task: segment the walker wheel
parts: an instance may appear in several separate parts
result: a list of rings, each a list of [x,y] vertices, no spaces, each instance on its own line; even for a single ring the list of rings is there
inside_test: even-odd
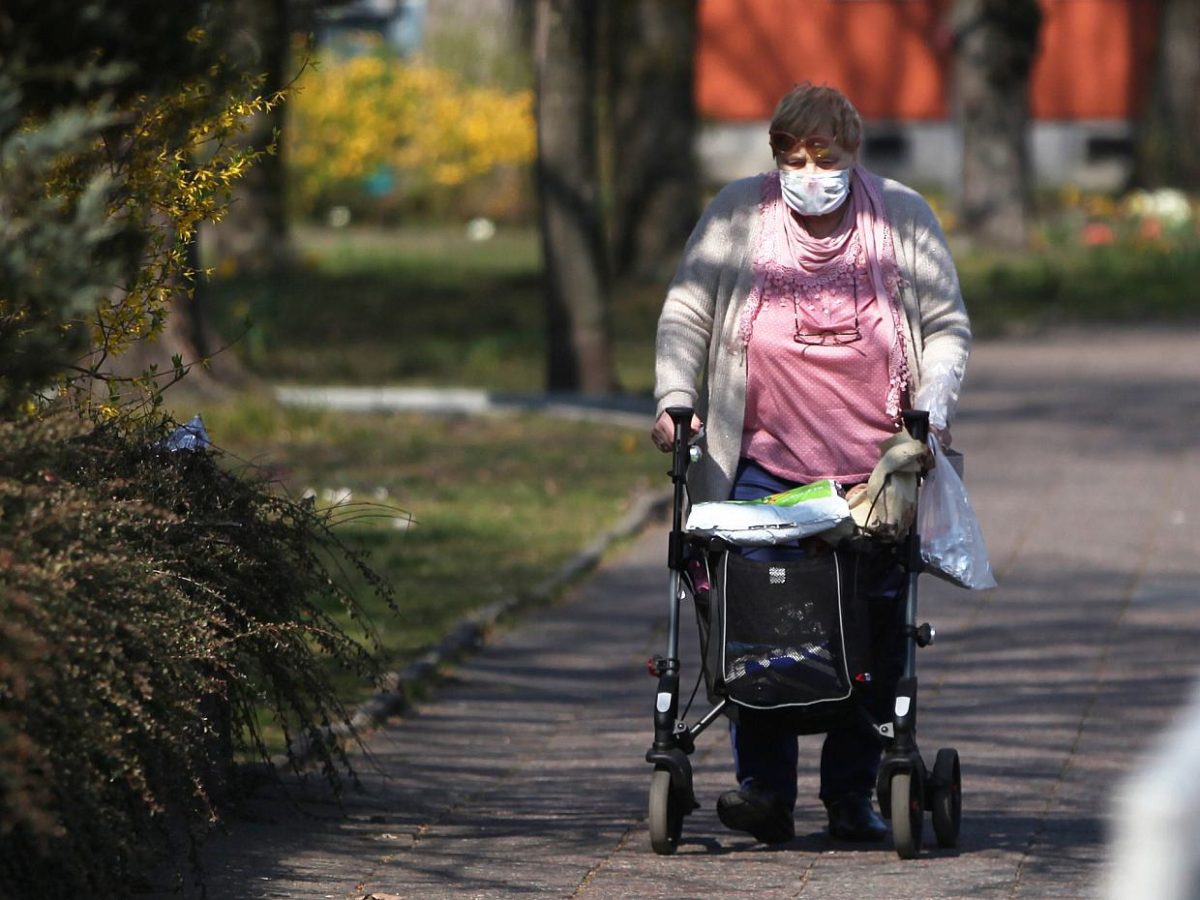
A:
[[[946,748],[938,751],[932,773],[933,788],[931,792],[930,805],[932,823],[938,846],[942,848],[952,848],[957,846],[961,823],[961,773],[957,750]]]
[[[890,779],[887,772],[881,768],[877,779],[876,788],[876,792],[880,815],[884,819],[890,821],[891,817],[891,806]]]
[[[670,855],[676,852],[681,835],[684,815],[681,802],[672,786],[671,772],[664,767],[656,767],[652,776],[649,797],[649,827],[651,843],[654,852],[661,855]]]
[[[897,772],[891,777],[890,792],[890,806],[894,844],[898,856],[903,859],[913,859],[919,855],[922,843],[923,811],[923,799],[922,774],[915,769]]]

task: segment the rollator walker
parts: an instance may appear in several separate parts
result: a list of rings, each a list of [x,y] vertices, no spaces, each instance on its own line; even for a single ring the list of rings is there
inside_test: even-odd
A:
[[[842,589],[845,564],[834,547],[822,569],[835,573],[825,580],[837,589],[811,588],[802,603],[775,599],[793,596],[792,591],[771,594],[771,603],[758,609],[778,610],[780,619],[822,618],[813,633],[769,651],[756,665],[729,661],[734,644],[732,604],[760,599],[731,596],[733,579],[723,580],[719,559],[726,570],[739,552],[738,545],[716,538],[688,533],[684,527],[687,468],[700,452],[687,441],[693,409],[676,407],[666,409],[675,427],[672,454],[673,509],[668,548],[669,595],[666,655],[652,657],[647,668],[658,679],[654,710],[654,739],[645,759],[654,766],[649,793],[649,832],[654,852],[673,855],[679,846],[684,818],[697,808],[690,758],[698,736],[720,717],[736,717],[739,707],[754,707],[766,696],[763,708],[792,707],[800,734],[827,731],[828,708],[840,709],[839,715],[866,715],[884,748],[875,789],[882,817],[890,820],[895,849],[900,858],[911,859],[921,854],[924,813],[929,811],[938,847],[956,847],[961,826],[961,774],[957,750],[938,749],[932,768],[926,765],[916,743],[918,685],[915,650],[933,643],[934,629],[927,623],[917,625],[918,579],[924,567],[915,514],[908,533],[882,550],[895,556],[906,574],[903,665],[890,721],[875,721],[858,702],[861,679],[850,660],[855,655],[849,622],[853,619]],[[679,657],[680,607],[689,596],[695,602],[701,642],[701,677],[706,678],[711,708],[692,725],[685,722],[691,703],[680,714],[681,661]],[[928,442],[928,412],[904,411],[903,423],[914,440]],[[782,567],[770,570],[772,583],[791,577]],[[858,546],[876,543],[856,529]],[[795,576],[797,598],[806,586]],[[733,686],[744,675],[751,688]],[[808,683],[823,678],[819,691]],[[918,486],[927,470],[917,475]]]

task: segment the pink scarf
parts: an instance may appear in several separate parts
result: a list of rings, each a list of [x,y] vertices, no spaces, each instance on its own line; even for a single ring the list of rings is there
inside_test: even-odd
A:
[[[901,320],[900,295],[901,275],[897,264],[894,243],[881,192],[882,179],[857,164],[852,171],[849,213],[836,231],[824,238],[813,237],[795,220],[781,195],[778,171],[769,172],[764,180],[760,202],[760,232],[753,260],[753,284],[739,320],[739,334],[743,343],[750,341],[753,325],[765,294],[789,296],[832,282],[864,257],[876,298],[886,302],[893,318],[895,338],[889,353],[890,382],[887,403],[888,414],[898,415],[903,394],[907,391],[909,376]]]

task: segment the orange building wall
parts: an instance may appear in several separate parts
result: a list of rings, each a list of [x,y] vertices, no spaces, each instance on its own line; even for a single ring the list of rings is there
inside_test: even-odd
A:
[[[703,117],[724,121],[769,119],[778,97],[799,80],[826,83],[844,90],[867,119],[936,120],[949,117],[950,37],[948,18],[954,0],[700,0],[696,87],[697,104]],[[1153,46],[1156,11],[1155,0],[1042,0],[1044,19],[1040,50],[1031,81],[1031,108],[1036,119],[1127,118],[1138,110],[1144,89],[1146,64]]]
[[[1036,119],[1130,118],[1140,112],[1157,28],[1157,4],[1151,0],[1042,0],[1044,17],[1040,52],[1031,80],[1031,110]]]

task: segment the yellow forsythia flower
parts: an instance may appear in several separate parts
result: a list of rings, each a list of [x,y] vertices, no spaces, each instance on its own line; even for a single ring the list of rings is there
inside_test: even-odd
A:
[[[377,190],[411,195],[460,187],[499,168],[526,166],[535,159],[536,143],[532,90],[507,91],[463,84],[450,72],[379,53],[345,58],[325,56],[305,72],[296,87],[290,109],[287,153],[298,210],[310,213],[329,196],[344,192],[360,193],[377,178]]]

